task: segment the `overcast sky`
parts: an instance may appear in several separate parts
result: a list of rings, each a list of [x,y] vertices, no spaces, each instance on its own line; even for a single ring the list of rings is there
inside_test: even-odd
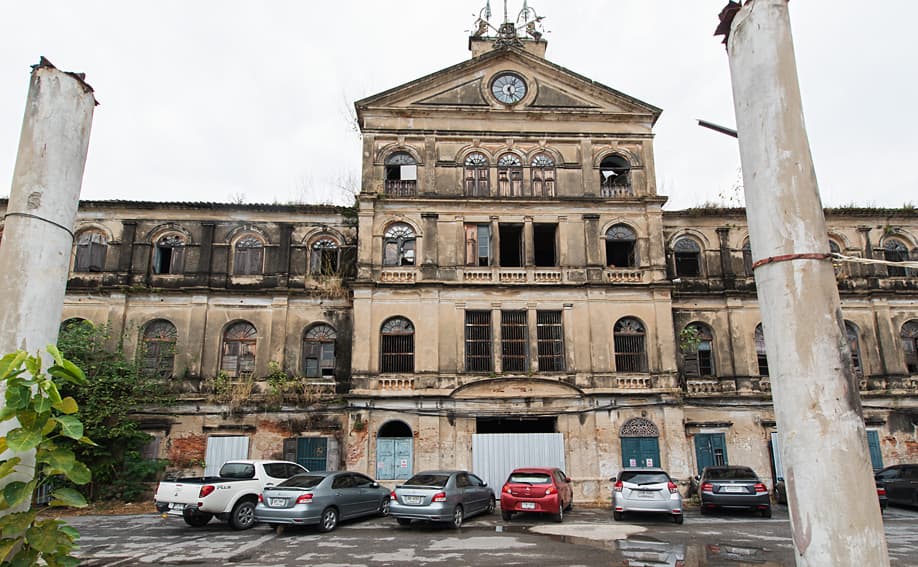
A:
[[[468,59],[467,36],[485,0],[192,1],[57,1],[3,2],[0,22],[0,196],[9,193],[31,68],[43,54],[61,70],[84,72],[102,106],[96,108],[82,194],[83,199],[129,199],[167,201],[212,201],[345,203],[341,186],[358,177],[360,141],[353,127],[353,102]],[[734,123],[727,55],[712,33],[725,0],[533,0],[529,3],[545,20],[548,60],[663,109],[655,130],[658,193],[669,197],[668,210],[708,203],[735,204],[739,159],[735,139],[696,126],[697,117],[733,127]],[[789,3],[807,125],[823,202],[828,206],[853,204],[895,207],[918,201],[918,1],[891,0],[881,3],[851,0],[799,0]],[[502,19],[503,0],[491,0],[494,19]],[[511,15],[519,11],[523,0],[508,0]]]

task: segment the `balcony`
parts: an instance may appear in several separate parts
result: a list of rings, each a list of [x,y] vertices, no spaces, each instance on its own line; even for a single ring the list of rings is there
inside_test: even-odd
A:
[[[394,269],[388,268],[382,270],[379,275],[379,281],[383,283],[408,284],[416,283],[416,271],[414,268],[402,269]]]
[[[390,197],[395,197],[399,198],[404,197],[413,197],[417,196],[417,180],[385,180],[384,189],[385,196]]]
[[[630,268],[626,269],[618,268],[607,268],[603,270],[603,278],[606,283],[621,284],[638,284],[643,283],[643,270],[636,268]]]

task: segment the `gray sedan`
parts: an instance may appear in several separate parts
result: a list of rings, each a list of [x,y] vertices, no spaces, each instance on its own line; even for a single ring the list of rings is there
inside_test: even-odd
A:
[[[318,525],[320,531],[326,532],[334,530],[340,520],[372,515],[389,515],[390,492],[372,479],[359,473],[338,471],[299,473],[273,487],[266,487],[255,510],[256,521],[274,526],[289,525]]]
[[[415,475],[394,490],[395,497],[390,506],[390,515],[396,518],[400,525],[408,525],[413,520],[424,520],[447,523],[456,529],[462,525],[464,518],[481,513],[491,514],[495,508],[495,496],[491,488],[477,476],[466,471],[444,470],[423,472]]]

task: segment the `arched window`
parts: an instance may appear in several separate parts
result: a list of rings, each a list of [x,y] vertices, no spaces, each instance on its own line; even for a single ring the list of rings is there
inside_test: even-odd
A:
[[[387,320],[383,325],[381,329],[380,351],[381,355],[381,363],[380,368],[381,372],[414,372],[414,328],[410,321],[401,317],[394,317]]]
[[[384,238],[383,247],[384,251],[383,266],[398,266],[415,265],[415,250],[416,236],[414,231],[411,226],[405,223],[396,223],[389,226],[384,233]]]
[[[410,478],[413,473],[413,434],[411,428],[402,421],[389,421],[380,428],[377,435],[377,472],[376,477],[380,479],[403,480]]]
[[[856,375],[859,377],[863,377],[863,371],[859,349],[859,333],[857,327],[852,323],[848,321],[845,321],[845,330],[851,356],[851,362]]]
[[[676,240],[673,246],[673,250],[675,263],[675,269],[677,277],[697,277],[701,275],[701,248],[695,240],[687,237],[683,237]]]
[[[757,359],[758,371],[760,376],[769,376],[769,372],[764,335],[762,325],[758,324],[755,329],[754,336],[754,341]]]
[[[608,229],[605,236],[606,246],[606,265],[610,267],[634,267],[638,265],[638,260],[636,250],[636,234],[629,226],[622,224],[617,224]]]
[[[909,253],[905,244],[898,240],[894,239],[888,239],[884,245],[884,259],[889,262],[905,262],[909,260]],[[887,274],[891,277],[903,277],[908,275],[908,270],[905,268],[887,266]]]
[[[841,250],[839,245],[833,240],[829,239],[828,243],[830,252],[832,254],[841,254]],[[833,269],[837,277],[842,271],[842,266],[841,262],[833,261]]]
[[[259,275],[263,273],[264,265],[264,244],[261,239],[253,235],[249,234],[242,237],[237,240],[234,246],[234,254],[233,273],[236,275]]]
[[[465,192],[466,196],[490,196],[490,172],[488,159],[482,153],[476,152],[468,155],[465,160],[464,165],[464,178]]]
[[[239,321],[226,328],[223,338],[220,369],[232,378],[250,377],[254,373],[257,342],[257,332],[254,326],[244,321]]]
[[[683,372],[686,377],[716,376],[713,352],[713,334],[709,326],[702,323],[692,323],[686,327],[683,333],[684,340],[681,345],[684,363]]]
[[[600,197],[613,197],[632,196],[633,192],[630,173],[631,167],[630,163],[620,155],[613,154],[604,158],[600,165]]]
[[[338,273],[339,265],[339,258],[340,250],[336,241],[330,238],[320,238],[312,243],[310,250],[310,273],[313,275],[334,275]]]
[[[498,160],[497,168],[499,191],[499,195],[503,197],[517,197],[522,195],[522,188],[523,172],[522,163],[519,157],[514,154],[507,153],[501,156]]]
[[[744,242],[742,250],[743,266],[745,275],[749,277],[754,276],[752,255],[750,242],[747,238]]]
[[[146,324],[143,329],[141,351],[141,369],[146,375],[161,378],[170,378],[173,374],[176,347],[177,333],[175,326],[169,321],[162,319],[156,319]]]
[[[907,370],[910,374],[918,374],[918,320],[910,320],[903,325],[900,333],[905,359]]]
[[[385,194],[388,196],[403,197],[408,196],[415,196],[417,189],[417,162],[409,153],[401,151],[391,154],[385,161]]]
[[[648,372],[646,349],[646,339],[644,326],[640,321],[634,318],[627,317],[619,320],[614,327],[614,343],[616,372]]]
[[[547,154],[541,153],[535,156],[531,162],[531,178],[532,196],[549,198],[555,196],[555,164],[553,159]]]
[[[74,272],[100,272],[104,270],[108,244],[106,236],[102,232],[89,230],[81,233],[77,236],[77,241],[74,265]]]
[[[173,233],[161,236],[155,243],[153,258],[153,274],[182,274],[184,267],[184,262],[185,240],[183,236]]]
[[[303,356],[302,367],[306,377],[334,377],[336,363],[335,350],[336,332],[332,326],[325,324],[318,324],[307,330],[303,339]]]

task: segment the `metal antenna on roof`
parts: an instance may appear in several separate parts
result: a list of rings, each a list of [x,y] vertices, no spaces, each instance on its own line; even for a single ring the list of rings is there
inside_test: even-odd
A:
[[[507,0],[504,0],[504,23],[508,23],[509,21],[508,17]]]

